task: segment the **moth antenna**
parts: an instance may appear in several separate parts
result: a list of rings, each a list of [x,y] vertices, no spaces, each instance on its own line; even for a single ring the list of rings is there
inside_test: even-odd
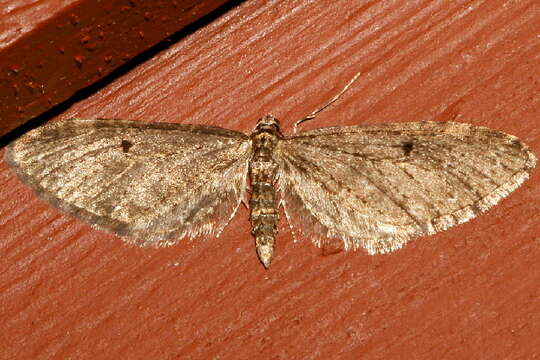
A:
[[[322,111],[328,107],[340,98],[349,88],[356,80],[361,74],[359,70],[340,92],[329,100],[326,104],[319,108],[313,111],[300,120],[295,123],[293,129],[293,133],[296,133],[298,125],[306,121],[313,120],[318,113]]]

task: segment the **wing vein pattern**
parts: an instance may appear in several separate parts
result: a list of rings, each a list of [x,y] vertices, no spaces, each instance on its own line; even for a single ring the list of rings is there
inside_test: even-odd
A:
[[[319,247],[331,239],[339,239],[345,249],[365,248],[370,253],[384,253],[398,249],[411,238],[434,233],[467,221],[490,208],[515,189],[527,178],[536,161],[535,157],[525,145],[515,137],[495,130],[459,123],[417,122],[345,127],[322,128],[293,135],[280,142],[275,157],[280,166],[278,188],[288,221],[296,236],[312,239]]]
[[[29,133],[9,148],[6,157],[18,172],[19,177],[41,196],[61,209],[82,219],[97,227],[114,232],[139,245],[163,246],[170,245],[183,238],[205,235],[217,236],[233,216],[245,194],[247,168],[250,157],[250,138],[242,133],[208,126],[150,123],[121,120],[94,120],[74,119],[48,124]]]

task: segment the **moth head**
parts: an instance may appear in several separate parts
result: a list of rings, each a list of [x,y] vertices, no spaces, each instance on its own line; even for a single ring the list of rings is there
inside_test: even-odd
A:
[[[280,132],[280,125],[278,120],[272,115],[268,114],[258,120],[257,124],[255,127],[254,132],[257,133],[263,131]]]

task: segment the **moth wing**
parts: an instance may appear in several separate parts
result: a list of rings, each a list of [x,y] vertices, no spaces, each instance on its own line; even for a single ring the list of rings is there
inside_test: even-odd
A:
[[[471,219],[490,208],[515,189],[527,178],[536,161],[531,151],[516,137],[491,129],[460,123],[416,122],[363,126],[326,128],[300,133],[279,141],[276,158],[280,166],[278,189],[291,228],[303,237],[312,239],[319,247],[332,239],[341,240],[345,249],[365,248],[371,254],[396,250],[413,237],[438,232]]]
[[[93,225],[125,237],[127,241],[143,246],[163,246],[172,244],[184,237],[195,237],[203,235],[218,235],[234,215],[245,193],[248,163],[251,146],[249,139],[245,134],[216,127],[117,120],[91,120],[76,119],[50,123],[27,133],[7,148],[6,159],[14,168],[22,181],[31,186],[37,194],[59,208]]]

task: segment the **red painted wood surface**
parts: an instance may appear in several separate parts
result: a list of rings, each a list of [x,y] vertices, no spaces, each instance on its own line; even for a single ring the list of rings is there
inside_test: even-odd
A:
[[[0,119],[0,136],[67,99],[77,91],[99,80],[141,52],[202,17],[223,4],[227,0],[183,0],[179,1],[161,0],[144,1],[140,0],[121,0],[117,1],[99,0],[11,0],[0,3],[0,101],[2,112]]]
[[[17,180],[3,161],[0,165],[0,359],[76,358],[81,359],[184,359],[333,359],[528,359],[540,357],[540,171],[536,171],[522,187],[483,216],[439,234],[418,239],[393,254],[370,256],[363,252],[324,253],[307,242],[294,243],[283,220],[275,260],[268,272],[258,263],[249,230],[248,213],[242,208],[219,239],[207,238],[164,249],[144,249],[127,246],[115,236],[98,231],[48,206]],[[377,1],[275,1],[249,0],[71,106],[57,118],[102,117],[217,125],[249,132],[259,117],[270,112],[280,119],[286,133],[295,121],[317,107],[340,89],[357,70],[365,73],[344,97],[307,127],[426,120],[454,120],[490,127],[518,136],[540,156],[540,5],[537,0]]]

